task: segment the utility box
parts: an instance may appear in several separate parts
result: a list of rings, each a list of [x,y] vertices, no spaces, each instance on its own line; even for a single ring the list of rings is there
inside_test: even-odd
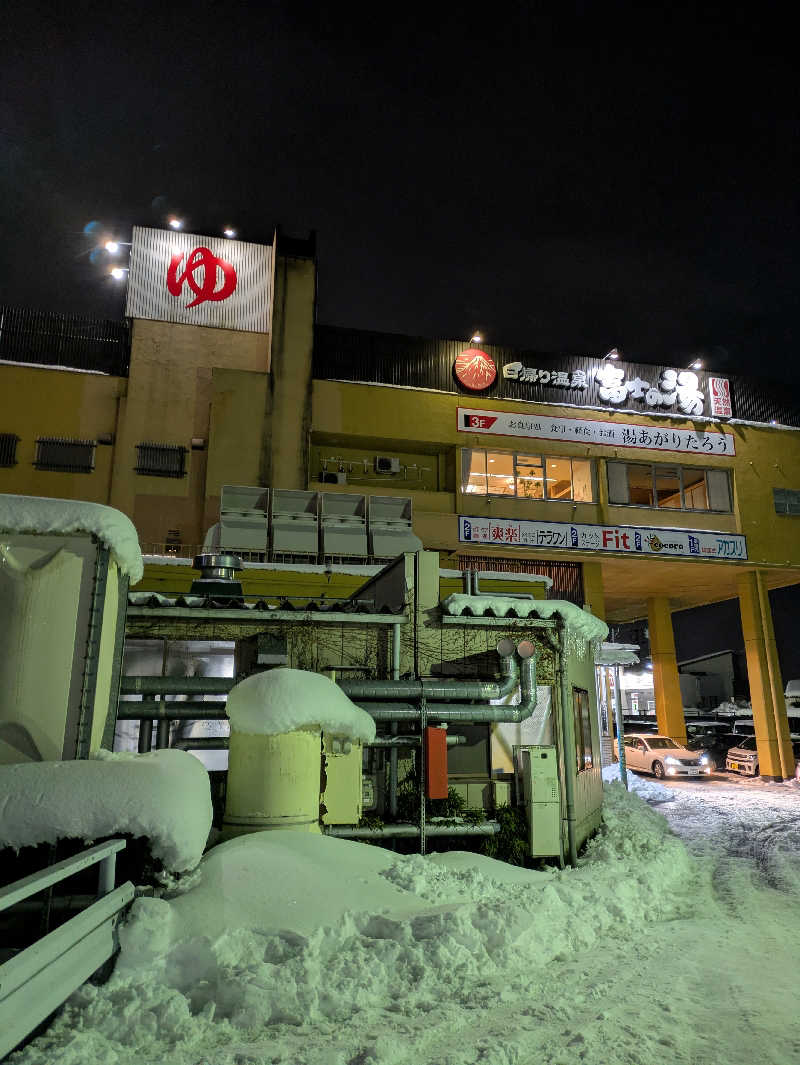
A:
[[[326,808],[321,821],[327,825],[339,824],[356,825],[362,816],[363,802],[362,761],[362,745],[346,739],[324,735],[323,740],[323,752],[325,760],[325,790],[320,799]]]
[[[552,857],[561,855],[561,824],[560,789],[556,748],[552,746],[526,746],[518,749],[522,781],[522,793],[529,829],[530,851],[531,857]]]

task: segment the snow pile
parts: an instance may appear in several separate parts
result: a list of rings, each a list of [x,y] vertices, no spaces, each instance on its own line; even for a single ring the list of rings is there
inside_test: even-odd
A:
[[[199,863],[211,828],[212,810],[208,774],[200,762],[184,751],[160,750],[147,754],[114,754],[100,750],[92,760],[20,763],[0,767],[0,847],[19,847],[71,838],[89,841],[121,833],[148,838],[153,857],[161,860],[166,869],[175,873],[191,869]]]
[[[498,618],[513,617],[524,618],[531,617],[549,619],[556,615],[560,616],[569,630],[584,641],[606,639],[609,630],[607,624],[587,610],[583,609],[568,601],[554,600],[529,600],[500,595],[468,595],[461,593],[454,593],[442,600],[441,607],[446,614],[454,616],[485,616],[489,614]]]
[[[99,504],[66,500],[3,494],[0,497],[0,532],[10,533],[53,534],[90,533],[96,536],[110,551],[121,572],[129,577],[132,584],[138,583],[143,574],[143,561],[136,530],[129,518],[116,509]]]
[[[248,835],[210,852],[199,866],[196,885],[172,900],[138,899],[120,935],[122,953],[114,975],[105,986],[84,985],[48,1032],[22,1052],[17,1065],[117,1065],[169,1061],[171,1065],[238,1065],[273,1062],[313,1065],[422,1061],[421,1051],[400,1034],[422,1038],[433,1022],[462,1033],[445,1055],[432,1050],[423,1060],[446,1063],[536,1060],[536,1056],[466,1056],[463,1045],[480,1004],[495,1011],[515,988],[532,1004],[531,980],[552,982],[545,967],[560,959],[590,956],[604,933],[625,939],[659,920],[674,919],[697,905],[697,877],[685,848],[669,831],[664,820],[618,787],[609,797],[609,826],[576,871],[530,871],[464,852],[405,857],[357,843],[303,833],[277,832]]]
[[[371,716],[351,702],[338,685],[322,675],[308,671],[286,668],[275,668],[249,677],[234,686],[229,694],[226,708],[232,731],[253,735],[275,735],[306,727],[317,727],[328,734],[370,744],[375,736],[375,723]]]
[[[673,801],[676,793],[655,781],[646,780],[626,768],[626,774],[628,790],[646,802],[651,803],[659,803]],[[618,762],[603,768],[602,776],[604,783],[621,783],[621,776]]]

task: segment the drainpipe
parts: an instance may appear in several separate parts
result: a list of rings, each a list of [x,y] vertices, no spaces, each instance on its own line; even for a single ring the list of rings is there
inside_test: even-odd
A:
[[[573,717],[566,666],[566,626],[559,621],[559,664],[561,699],[564,772],[569,860],[572,867],[577,867],[577,856],[575,822],[575,767],[576,749]]]
[[[620,683],[620,673],[619,664],[614,667],[615,674],[614,709],[617,735],[618,757],[620,773],[620,777],[624,787],[628,790],[624,743],[623,744],[624,733],[622,717]]]
[[[397,746],[392,746],[389,757],[389,808],[390,814],[393,818],[397,818],[398,800],[397,788],[398,784],[398,753]],[[400,624],[394,624],[392,628],[392,678],[395,682],[399,681],[400,673]],[[391,733],[396,736],[399,726],[395,720],[391,725]]]
[[[479,573],[476,569],[472,574],[472,595],[476,596],[480,595]]]
[[[522,641],[517,652],[523,657],[518,671],[512,658],[515,677],[519,672],[521,692],[520,704],[508,706],[496,706],[485,703],[466,704],[450,703],[426,707],[426,717],[432,721],[464,723],[520,722],[530,717],[536,706],[537,695],[536,686],[536,661],[533,655],[533,645],[527,641]],[[377,703],[363,702],[358,704],[378,722],[387,721],[419,721],[421,717],[421,707],[412,703]]]

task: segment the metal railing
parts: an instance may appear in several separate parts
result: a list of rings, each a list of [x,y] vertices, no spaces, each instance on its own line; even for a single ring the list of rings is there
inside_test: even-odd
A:
[[[0,912],[7,909],[93,865],[98,865],[97,901],[57,928],[0,965],[0,1059],[9,1053],[117,951],[116,927],[123,911],[134,898],[134,885],[129,881],[115,888],[116,854],[126,847],[125,840],[112,839],[0,889]]]
[[[0,305],[0,361],[7,361],[92,371],[117,376],[127,376],[130,362],[130,330],[127,322],[42,311]]]

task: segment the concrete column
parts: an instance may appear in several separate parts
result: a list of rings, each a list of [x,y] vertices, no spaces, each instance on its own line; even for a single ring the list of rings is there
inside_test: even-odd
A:
[[[647,602],[656,713],[659,733],[671,737],[679,743],[686,743],[686,733],[672,624],[670,603],[668,597],[652,597]]]
[[[765,779],[779,780],[794,777],[794,761],[788,726],[782,681],[767,590],[762,574],[758,571],[743,572],[738,578],[739,598],[760,772]]]
[[[601,562],[583,562],[584,600],[595,616],[605,620],[605,605],[602,568]]]

